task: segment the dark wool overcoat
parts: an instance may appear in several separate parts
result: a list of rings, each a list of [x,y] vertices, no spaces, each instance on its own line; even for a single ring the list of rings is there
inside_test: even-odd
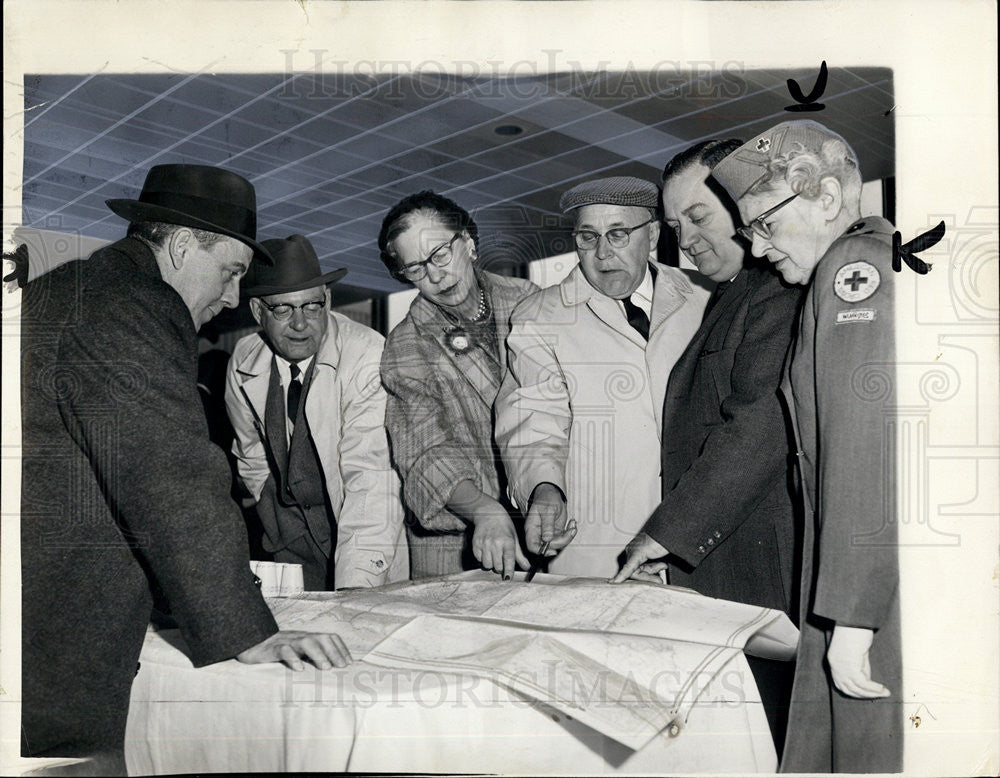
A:
[[[68,263],[26,285],[22,318],[22,398],[23,446],[21,528],[22,583],[22,752],[32,756],[83,755],[122,749],[130,690],[151,611],[154,588],[161,591],[185,638],[195,666],[227,659],[273,634],[277,627],[249,571],[246,533],[239,511],[229,498],[230,474],[223,451],[211,444],[196,385],[198,346],[193,320],[182,298],[162,279],[152,252],[137,239],[126,238],[96,252],[89,260]]]

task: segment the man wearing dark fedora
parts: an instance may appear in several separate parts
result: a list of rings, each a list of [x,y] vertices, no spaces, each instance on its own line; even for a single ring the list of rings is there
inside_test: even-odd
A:
[[[384,423],[386,397],[378,374],[384,338],[371,329],[331,310],[331,285],[344,276],[344,269],[323,273],[313,246],[303,235],[293,235],[284,240],[269,240],[262,243],[275,260],[273,266],[255,265],[254,285],[243,290],[261,330],[238,341],[227,372],[226,406],[236,435],[233,447],[240,476],[253,498],[264,531],[263,546],[279,562],[302,564],[306,590],[370,587],[408,578],[409,567],[398,478],[391,465]]]
[[[109,200],[108,207],[131,223],[126,237],[96,252],[86,261],[70,262],[29,283],[24,290],[22,317],[22,486],[21,519],[22,597],[22,755],[90,757],[77,769],[96,774],[125,773],[123,746],[130,691],[156,591],[177,621],[193,664],[201,666],[235,657],[246,662],[280,661],[301,670],[303,657],[323,668],[349,663],[349,653],[339,636],[279,631],[249,569],[247,539],[241,516],[229,497],[229,471],[223,452],[210,443],[196,385],[199,328],[225,307],[237,305],[239,282],[254,255],[267,264],[272,259],[256,239],[256,196],[251,183],[234,173],[208,166],[160,165],[149,170],[139,200]]]

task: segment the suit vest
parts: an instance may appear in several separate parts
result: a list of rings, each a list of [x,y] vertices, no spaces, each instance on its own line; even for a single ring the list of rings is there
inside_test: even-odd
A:
[[[275,360],[273,358],[265,411],[265,430],[272,457],[272,474],[276,493],[275,507],[277,512],[294,514],[276,518],[279,528],[290,530],[289,540],[303,533],[296,532],[294,516],[298,516],[298,523],[305,519],[305,527],[326,555],[331,557],[335,540],[335,516],[328,497],[319,457],[305,417],[305,407],[315,365],[315,358],[304,376],[304,385],[290,442],[287,434],[285,400]]]

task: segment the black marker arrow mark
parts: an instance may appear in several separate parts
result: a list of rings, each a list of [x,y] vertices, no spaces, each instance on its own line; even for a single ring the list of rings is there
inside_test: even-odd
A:
[[[814,101],[823,95],[827,84],[828,74],[827,64],[824,60],[821,64],[820,70],[814,86],[808,95],[804,95],[802,89],[794,79],[788,79],[786,83],[790,94],[796,103],[790,106],[786,106],[784,110],[792,112],[815,111],[823,110],[826,105]]]
[[[916,253],[930,248],[942,240],[946,232],[945,223],[941,221],[929,231],[918,236],[904,245],[901,245],[901,235],[897,230],[893,235],[893,250],[892,267],[895,272],[900,272],[904,262],[913,271],[922,275],[928,273],[932,266],[915,256]]]
[[[3,260],[12,262],[14,266],[13,270],[2,278],[3,283],[16,284],[16,287],[23,287],[27,281],[28,271],[28,249],[27,244],[21,244],[12,252],[3,252]],[[13,291],[12,287],[9,291]]]

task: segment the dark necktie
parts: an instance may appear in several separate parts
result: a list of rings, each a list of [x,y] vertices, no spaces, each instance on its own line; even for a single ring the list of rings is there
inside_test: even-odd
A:
[[[303,389],[303,385],[299,377],[301,373],[301,371],[297,364],[290,364],[291,381],[289,385],[287,397],[287,414],[290,421],[294,424],[295,423]]]
[[[633,303],[629,297],[622,299],[629,324],[643,337],[643,339],[648,341],[650,323],[647,314],[638,306]]]
[[[732,281],[724,281],[718,283],[710,296],[704,312],[704,316],[707,316],[711,309],[715,306],[731,285]]]

